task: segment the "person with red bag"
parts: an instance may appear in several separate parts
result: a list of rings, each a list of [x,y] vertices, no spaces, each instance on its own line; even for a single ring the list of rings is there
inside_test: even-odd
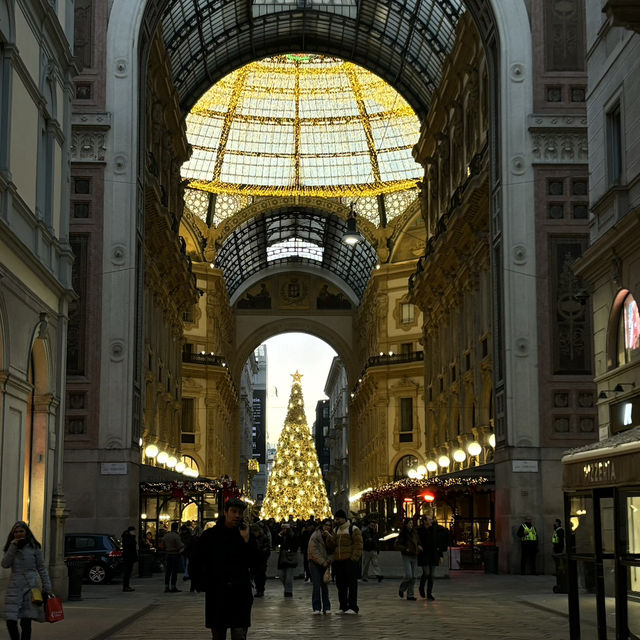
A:
[[[4,554],[1,563],[3,567],[11,570],[5,599],[7,628],[11,640],[31,640],[31,620],[43,622],[45,617],[42,592],[52,592],[50,577],[46,569],[41,546],[25,522],[19,521],[12,526],[3,550]],[[18,626],[20,620],[21,633]]]

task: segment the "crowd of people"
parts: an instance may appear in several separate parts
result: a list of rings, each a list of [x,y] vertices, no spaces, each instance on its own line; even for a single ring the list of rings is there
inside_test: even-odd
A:
[[[141,553],[155,552],[158,548],[164,553],[165,592],[178,593],[177,576],[184,570],[184,580],[191,580],[191,591],[205,592],[205,624],[211,629],[213,640],[225,640],[229,629],[233,640],[245,640],[250,623],[253,599],[264,596],[268,562],[271,554],[277,550],[277,567],[285,598],[292,597],[295,572],[303,573],[305,582],[312,582],[311,607],[313,615],[328,615],[332,610],[329,584],[335,583],[338,600],[337,614],[354,615],[358,613],[358,582],[374,577],[380,582],[383,578],[378,560],[381,539],[376,521],[352,522],[343,510],[337,510],[332,519],[279,522],[272,519],[248,521],[244,514],[248,504],[238,498],[231,498],[224,504],[224,512],[217,522],[207,525],[203,532],[187,523],[174,523],[156,539],[149,531],[143,535],[139,547]],[[41,591],[51,593],[51,581],[47,573],[40,545],[25,522],[18,521],[11,529],[3,550],[2,566],[11,570],[6,598],[6,622],[10,640],[31,640],[31,620],[41,620],[43,616],[42,600],[37,598]],[[417,519],[407,518],[395,539],[394,548],[401,553],[404,572],[398,591],[400,598],[415,602],[415,582],[419,577],[418,592],[421,598],[433,600],[434,573],[449,543],[447,530],[426,514]],[[529,566],[534,574],[538,536],[531,517],[527,516],[517,532],[522,548],[522,574]],[[123,552],[123,591],[134,591],[130,584],[133,565],[139,559],[134,526],[130,526],[122,534]],[[552,541],[554,557],[562,554],[566,542],[561,520],[555,519]]]

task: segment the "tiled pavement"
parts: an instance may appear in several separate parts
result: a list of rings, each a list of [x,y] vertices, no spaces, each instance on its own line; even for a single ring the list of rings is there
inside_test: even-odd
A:
[[[441,638],[449,640],[566,640],[569,636],[566,595],[552,594],[554,578],[550,576],[525,577],[452,571],[451,578],[435,581],[435,602],[401,600],[398,596],[398,580],[359,583],[360,614],[356,616],[313,616],[310,611],[311,586],[297,579],[294,584],[294,597],[285,599],[279,581],[269,579],[265,598],[256,600],[253,609],[253,623],[247,639],[287,640],[294,638],[302,640],[322,638],[391,640],[407,638]],[[161,578],[137,580],[135,593],[122,594],[119,585],[85,588],[83,602],[66,604],[66,621],[52,625],[37,625],[35,637],[40,640],[210,640],[210,633],[203,626],[204,595],[185,592],[173,594],[163,594]],[[334,585],[329,585],[333,608],[337,609],[337,596]]]

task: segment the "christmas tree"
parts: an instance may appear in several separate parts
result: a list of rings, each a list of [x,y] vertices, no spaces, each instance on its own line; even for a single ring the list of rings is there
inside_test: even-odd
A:
[[[309,519],[311,515],[318,519],[330,517],[331,513],[313,439],[307,424],[304,408],[301,383],[302,374],[297,371],[292,375],[293,379],[287,414],[278,442],[274,463],[261,512],[261,519],[273,518],[277,521],[285,521],[291,516],[295,519]]]

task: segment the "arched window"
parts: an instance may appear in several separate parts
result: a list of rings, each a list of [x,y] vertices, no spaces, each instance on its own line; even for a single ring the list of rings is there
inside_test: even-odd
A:
[[[416,457],[412,455],[406,455],[400,459],[396,465],[394,475],[394,479],[400,479],[408,477],[408,473],[409,469],[417,467],[418,461]]]
[[[617,346],[617,365],[619,366],[627,363],[640,357],[640,316],[637,303],[631,294],[627,294],[622,304],[618,321]]]
[[[190,456],[186,455],[183,455],[181,459],[181,460],[185,465],[186,468],[194,470],[194,471],[199,472],[199,469],[198,464],[195,459]]]

